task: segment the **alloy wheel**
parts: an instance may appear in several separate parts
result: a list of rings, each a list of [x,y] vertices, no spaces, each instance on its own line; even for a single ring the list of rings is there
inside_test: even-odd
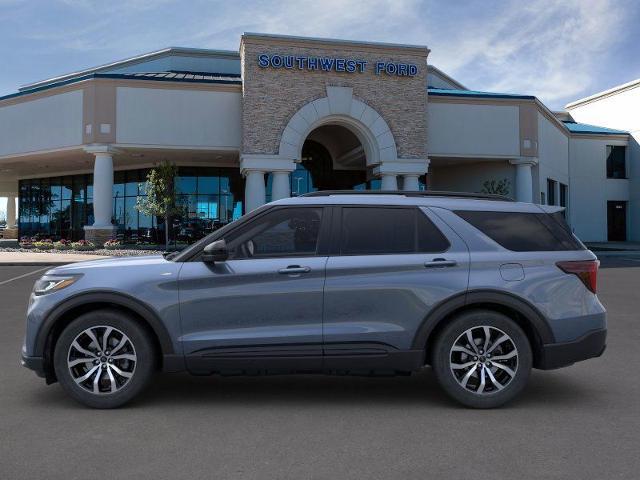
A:
[[[127,385],[134,374],[137,362],[136,352],[133,344],[129,337],[121,331],[111,326],[94,326],[84,330],[76,336],[69,348],[67,358],[67,365],[71,376],[77,385],[90,393],[99,395],[112,394],[119,391]]]
[[[510,384],[516,375],[518,364],[518,351],[514,342],[509,335],[497,328],[490,326],[483,325],[470,328],[461,334],[454,343],[450,351],[450,370],[456,380],[461,387],[475,394],[484,395],[495,393],[502,390]]]

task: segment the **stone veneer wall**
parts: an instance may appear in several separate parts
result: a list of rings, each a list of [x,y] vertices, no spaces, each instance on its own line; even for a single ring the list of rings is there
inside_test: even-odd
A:
[[[277,154],[282,133],[290,118],[304,105],[316,99],[326,97],[326,86],[344,86],[353,88],[354,97],[364,102],[379,113],[387,121],[395,140],[399,158],[425,159],[427,155],[426,147],[427,69],[427,48],[383,47],[379,48],[347,42],[341,44],[301,41],[296,39],[274,40],[268,37],[244,36],[241,45],[242,74],[243,78],[242,154]],[[263,68],[258,65],[258,55],[263,53],[287,55],[360,59],[368,62],[365,73],[347,73],[331,71],[314,71],[280,68]],[[377,61],[415,64],[419,69],[414,77],[390,76],[384,73],[375,75],[375,65]]]

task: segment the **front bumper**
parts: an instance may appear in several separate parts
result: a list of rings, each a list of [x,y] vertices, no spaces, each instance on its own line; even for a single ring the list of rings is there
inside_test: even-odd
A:
[[[32,370],[40,377],[44,378],[46,377],[46,373],[44,365],[44,357],[32,357],[28,356],[23,352],[21,355],[21,362],[22,366]]]
[[[606,341],[607,329],[600,329],[592,331],[573,341],[562,343],[546,344],[542,346],[540,358],[537,367],[544,370],[555,369],[570,365],[577,362],[600,356],[603,354],[606,347]]]

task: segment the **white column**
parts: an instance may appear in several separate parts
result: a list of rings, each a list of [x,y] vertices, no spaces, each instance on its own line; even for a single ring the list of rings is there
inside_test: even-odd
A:
[[[290,188],[289,171],[273,171],[272,192],[272,201],[290,197]]]
[[[7,204],[6,213],[7,217],[6,220],[6,224],[7,228],[11,229],[16,227],[16,219],[17,215],[16,206],[16,196],[7,196]]]
[[[381,190],[388,191],[395,191],[398,189],[397,182],[397,178],[395,174],[381,174]]]
[[[108,152],[95,152],[93,190],[93,199],[94,221],[93,227],[100,228],[112,228],[113,204],[113,162],[112,153]]]
[[[403,190],[406,191],[418,191],[419,189],[419,175],[410,175],[407,174],[403,175]]]
[[[523,158],[512,160],[509,162],[516,166],[516,200],[520,202],[526,202],[530,203],[533,202],[533,183],[532,166],[537,163],[537,159],[533,158]]]
[[[246,170],[245,174],[246,178],[245,193],[245,214],[265,204],[266,199],[264,171],[258,170]]]

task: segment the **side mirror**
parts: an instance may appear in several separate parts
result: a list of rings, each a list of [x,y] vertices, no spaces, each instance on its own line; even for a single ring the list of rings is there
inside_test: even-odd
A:
[[[226,243],[224,239],[221,239],[210,244],[205,247],[203,251],[202,260],[204,262],[212,263],[225,261],[228,259],[229,253],[227,249]]]

